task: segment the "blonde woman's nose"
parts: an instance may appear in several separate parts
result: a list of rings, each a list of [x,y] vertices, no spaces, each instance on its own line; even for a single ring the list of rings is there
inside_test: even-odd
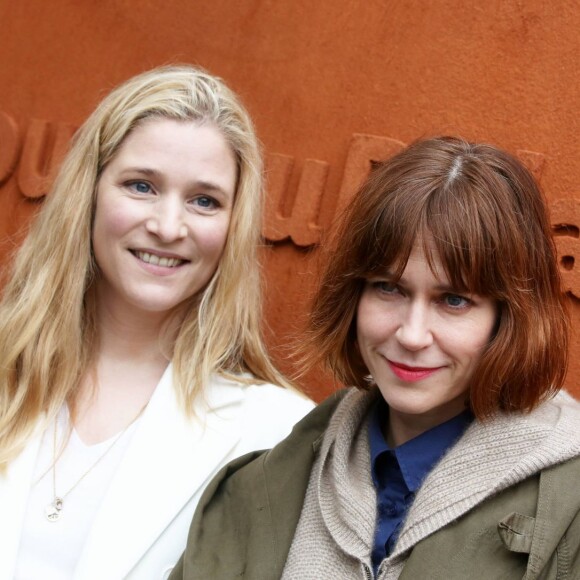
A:
[[[146,222],[146,227],[149,233],[153,234],[163,242],[167,243],[187,237],[188,229],[185,220],[185,209],[177,200],[166,199],[151,207],[152,214]]]

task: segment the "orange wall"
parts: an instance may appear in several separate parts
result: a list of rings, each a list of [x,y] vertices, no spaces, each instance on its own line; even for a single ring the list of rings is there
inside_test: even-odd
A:
[[[428,0],[214,0],[209,3],[190,0],[84,2],[69,0],[15,2],[0,0],[0,261],[6,263],[22,229],[37,207],[70,135],[109,89],[133,74],[157,65],[175,62],[194,62],[221,76],[241,94],[252,113],[269,158],[270,199],[264,232],[271,243],[263,252],[267,284],[267,318],[270,344],[285,370],[292,368],[285,358],[288,342],[303,324],[316,268],[315,244],[337,210],[364,175],[370,159],[386,156],[419,136],[455,132],[468,138],[493,142],[520,155],[538,176],[551,204],[554,223],[572,224],[558,239],[575,326],[580,322],[580,276],[573,260],[580,246],[580,164],[580,90],[580,6],[573,0],[490,0],[486,1]],[[568,386],[580,396],[580,335],[574,335]],[[327,377],[310,375],[307,382],[318,399],[333,388]]]

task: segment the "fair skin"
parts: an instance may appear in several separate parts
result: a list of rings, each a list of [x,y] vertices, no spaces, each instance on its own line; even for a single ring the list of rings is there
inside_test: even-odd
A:
[[[205,287],[216,270],[225,245],[233,206],[237,177],[237,166],[234,154],[218,129],[210,124],[159,118],[142,122],[126,137],[117,154],[103,171],[97,186],[97,200],[93,231],[93,249],[99,272],[96,284],[96,295],[98,348],[94,358],[94,371],[85,377],[75,403],[75,429],[85,443],[92,444],[105,440],[119,432],[136,417],[149,400],[168,363],[160,339],[168,323],[186,302]]]
[[[389,418],[384,434],[390,446],[396,447],[461,413],[465,408],[466,396],[472,375],[492,334],[497,315],[496,305],[491,298],[458,291],[451,286],[439,258],[435,252],[432,271],[420,244],[416,244],[400,279],[396,281],[389,272],[369,279],[359,302],[357,314],[357,339],[363,360],[389,407]]]

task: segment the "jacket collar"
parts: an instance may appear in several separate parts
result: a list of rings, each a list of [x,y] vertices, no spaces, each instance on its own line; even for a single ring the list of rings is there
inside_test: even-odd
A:
[[[79,561],[76,577],[84,580],[125,577],[183,507],[214,473],[216,466],[232,449],[241,437],[239,406],[243,399],[243,389],[229,381],[214,376],[206,391],[207,397],[197,405],[195,418],[189,418],[182,411],[176,396],[172,378],[173,366],[169,365],[161,379],[137,427],[121,464],[104,498]],[[0,478],[0,540],[3,546],[0,561],[0,578],[9,578],[14,566],[21,534],[21,528],[41,437],[40,433],[10,466],[7,476]]]
[[[241,390],[228,381],[215,377],[207,390],[206,405],[201,403],[197,406],[195,419],[186,417],[179,406],[172,380],[171,364],[163,376],[140,422],[121,465],[103,501],[77,568],[77,578],[93,579],[124,577],[152,544],[188,501],[213,474],[217,463],[232,450],[241,437],[239,405],[244,395]]]

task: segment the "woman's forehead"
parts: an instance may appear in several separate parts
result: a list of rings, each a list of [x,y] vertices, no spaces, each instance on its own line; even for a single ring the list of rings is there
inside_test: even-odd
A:
[[[389,256],[369,272],[369,276],[383,275],[396,281],[404,277],[410,263],[415,267],[427,268],[437,281],[446,286],[450,286],[459,291],[473,291],[478,293],[482,291],[480,276],[475,272],[468,272],[465,262],[462,258],[463,251],[452,247],[440,239],[438,244],[436,239],[429,233],[425,235],[417,236],[407,248],[401,247],[400,251]]]

